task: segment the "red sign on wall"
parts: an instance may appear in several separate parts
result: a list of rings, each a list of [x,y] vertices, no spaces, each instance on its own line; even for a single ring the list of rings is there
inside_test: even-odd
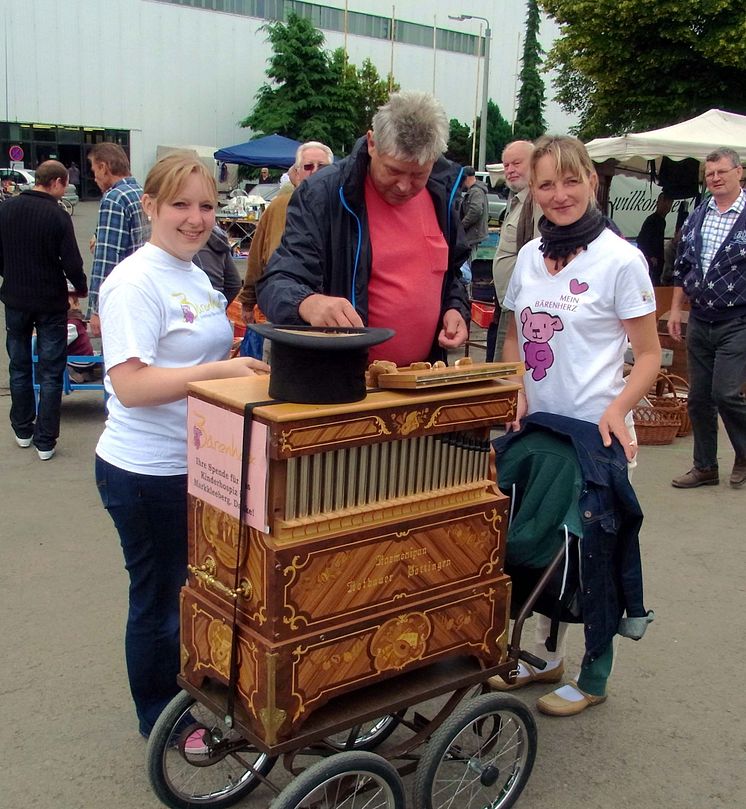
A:
[[[19,162],[23,161],[24,157],[24,152],[21,146],[14,145],[9,148],[9,156],[11,160],[15,162]]]

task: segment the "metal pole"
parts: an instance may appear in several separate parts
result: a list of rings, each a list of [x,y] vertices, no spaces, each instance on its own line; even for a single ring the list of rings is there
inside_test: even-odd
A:
[[[486,145],[488,118],[488,109],[489,89],[488,91],[491,29],[489,22],[486,22],[485,36],[484,55],[482,106],[479,145],[479,171],[485,171],[486,163]]]

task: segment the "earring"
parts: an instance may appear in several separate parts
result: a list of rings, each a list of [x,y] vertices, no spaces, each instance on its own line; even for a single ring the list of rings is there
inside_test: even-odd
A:
[[[148,222],[151,222],[152,220],[152,218],[149,214],[147,217]]]

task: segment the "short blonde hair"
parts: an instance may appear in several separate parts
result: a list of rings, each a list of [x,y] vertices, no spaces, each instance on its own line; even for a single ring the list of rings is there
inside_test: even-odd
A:
[[[203,182],[213,201],[217,206],[218,196],[215,180],[205,165],[195,156],[190,152],[177,152],[172,153],[157,161],[148,173],[144,186],[144,193],[155,201],[156,210],[159,210],[162,204],[171,202],[177,197],[192,174],[198,175]]]
[[[582,177],[588,180],[596,176],[595,168],[585,146],[579,139],[569,136],[542,136],[535,142],[530,161],[531,171],[531,183],[533,184],[538,161],[545,156],[549,156],[554,160],[558,175],[570,174]]]

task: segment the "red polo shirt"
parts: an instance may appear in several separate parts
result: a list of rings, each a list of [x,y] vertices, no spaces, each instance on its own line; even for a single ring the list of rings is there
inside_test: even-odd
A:
[[[393,338],[369,350],[369,361],[380,359],[390,360],[400,366],[427,359],[436,331],[440,328],[442,288],[448,261],[448,246],[439,227],[431,196],[426,188],[402,205],[389,205],[376,191],[368,176],[365,185],[365,198],[372,251],[372,263],[368,289],[368,326],[373,327],[388,327],[397,331]]]

